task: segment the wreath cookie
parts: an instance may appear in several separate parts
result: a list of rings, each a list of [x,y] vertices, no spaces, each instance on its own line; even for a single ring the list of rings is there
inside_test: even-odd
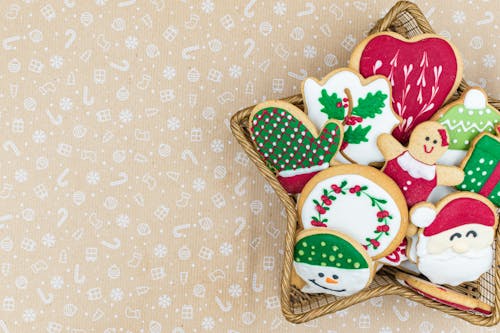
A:
[[[391,100],[391,84],[384,76],[378,75],[366,79],[351,69],[342,68],[332,72],[320,81],[313,78],[308,78],[302,82],[302,89],[305,108],[310,119],[319,128],[330,119],[335,119],[343,123],[344,131],[344,141],[341,148],[342,157],[336,157],[340,162],[353,162],[366,165],[375,162],[383,162],[383,157],[376,144],[377,137],[384,132],[390,134],[402,119],[393,112]]]
[[[375,168],[359,165],[337,165],[321,172],[311,179],[304,188],[298,202],[299,223],[304,229],[315,228],[327,228],[341,232],[355,239],[367,250],[372,259],[376,260],[390,254],[399,246],[405,235],[407,224],[407,209],[404,197],[398,187],[391,179]]]
[[[306,115],[299,109],[292,104],[281,101],[269,101],[256,105],[249,118],[249,129],[257,150],[270,169],[277,174],[277,178],[288,193],[300,193],[303,187],[316,173],[329,167],[342,142],[343,134],[341,124],[335,120],[328,120],[319,132]]]
[[[360,291],[370,284],[375,272],[373,262],[363,247],[358,242],[343,234],[325,229],[310,229],[299,232],[296,238],[296,243],[294,249],[294,266],[295,274],[301,279],[292,279],[292,283],[305,293],[325,293],[337,296],[348,296]]]

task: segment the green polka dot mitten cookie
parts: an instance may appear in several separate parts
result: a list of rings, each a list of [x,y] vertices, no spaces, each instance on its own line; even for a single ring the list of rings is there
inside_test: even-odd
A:
[[[487,103],[487,95],[480,87],[473,87],[464,92],[460,99],[446,106],[436,113],[432,119],[442,124],[448,132],[449,138],[449,150],[442,156],[438,162],[442,164],[458,166],[467,153],[475,137],[484,132],[494,134],[496,127],[500,125],[500,112],[491,105]]]
[[[302,111],[293,105],[282,101],[269,101],[256,105],[249,118],[249,129],[257,150],[270,169],[277,174],[277,178],[288,193],[296,194],[300,192],[309,179],[313,177],[316,173],[329,167],[342,142],[343,136],[342,125],[334,120],[330,120],[324,124],[323,128],[319,131]]]
[[[296,283],[302,292],[309,293],[325,293],[337,296],[348,296],[357,293],[370,284],[374,274],[374,265],[366,251],[358,242],[343,234],[325,229],[308,229],[298,233],[294,251],[294,269],[301,283]]]

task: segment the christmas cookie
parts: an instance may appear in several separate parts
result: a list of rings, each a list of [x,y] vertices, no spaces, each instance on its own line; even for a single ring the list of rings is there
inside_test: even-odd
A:
[[[394,266],[398,266],[403,262],[407,260],[408,260],[408,258],[406,254],[407,246],[407,241],[406,236],[403,240],[394,251],[390,254],[378,260],[378,262],[383,264],[385,265]]]
[[[500,206],[500,138],[487,133],[484,133],[476,137],[468,154],[460,166],[464,171],[465,177],[463,182],[456,188],[463,191],[477,192],[491,200],[496,206]]]
[[[457,309],[462,311],[475,312],[485,315],[491,315],[492,311],[491,306],[469,296],[457,292],[451,289],[440,286],[408,274],[398,272],[395,276],[399,283],[413,290],[419,294],[425,297]]]
[[[294,249],[294,260],[293,265],[296,273],[300,279],[299,283],[296,283],[298,288],[305,293],[325,293],[337,296],[348,296],[358,292],[370,284],[374,274],[374,265],[366,251],[359,243],[347,236],[340,233],[325,229],[311,229],[298,232]]]
[[[482,132],[486,132],[494,134],[496,127],[500,125],[500,112],[487,103],[487,95],[481,88],[476,87],[466,90],[460,99],[446,106],[433,116],[432,120],[438,121],[446,128],[449,135],[449,150],[440,158],[439,162],[447,165],[459,165],[465,156],[474,138]]]
[[[476,280],[492,267],[494,256],[492,245],[498,221],[495,206],[485,198],[478,194],[467,192],[459,192],[447,196],[438,202],[436,206],[429,203],[420,203],[414,206],[410,212],[411,222],[421,229],[418,232],[418,240],[416,246],[416,253],[418,270],[432,282],[438,284],[447,284],[455,286],[464,282]]]
[[[252,139],[259,153],[270,169],[274,171],[283,187],[290,193],[299,193],[307,181],[319,171],[328,168],[331,161],[339,149],[343,136],[341,124],[335,120],[328,120],[319,132],[304,113],[294,105],[280,101],[269,101],[256,105],[249,118],[249,127]]]
[[[341,232],[355,239],[365,248],[372,259],[376,260],[392,253],[402,241],[406,231],[407,223],[407,208],[402,193],[392,180],[377,169],[368,166],[356,165],[337,165],[321,172],[311,179],[304,188],[298,202],[299,223],[304,229],[315,228],[327,228]]]
[[[461,57],[456,48],[447,40],[437,35],[429,34],[423,34],[410,39],[406,39],[398,34],[390,32],[384,32],[369,36],[358,45],[353,52],[350,61],[350,66],[361,73],[364,77],[368,77],[379,74],[386,76],[392,84],[392,102],[394,111],[403,118],[402,122],[393,132],[394,137],[402,143],[406,144],[413,129],[420,123],[427,120],[451,97],[458,87],[462,77],[462,62]]]
[[[398,185],[402,191],[409,207],[421,201],[426,201],[432,191],[436,186],[441,185],[454,186],[460,184],[463,180],[463,171],[457,167],[449,166],[437,165],[436,161],[445,153],[448,148],[448,135],[445,129],[441,124],[432,121],[428,121],[420,124],[414,129],[407,147],[402,146],[392,135],[382,134],[378,139],[378,145],[386,160],[385,164],[382,171],[394,180]]]
[[[384,76],[378,75],[365,79],[351,69],[343,68],[332,72],[320,81],[313,78],[307,78],[302,84],[302,89],[305,107],[308,115],[318,129],[330,119],[335,119],[343,123],[344,129],[344,139],[341,149],[342,158],[336,157],[342,162],[353,162],[366,165],[375,162],[383,162],[383,157],[376,144],[377,137],[382,133],[390,133],[400,122],[401,118],[393,112],[391,100],[391,84]]]

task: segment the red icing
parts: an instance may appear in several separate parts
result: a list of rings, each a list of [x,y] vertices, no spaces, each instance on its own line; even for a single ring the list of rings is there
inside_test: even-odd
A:
[[[380,74],[388,77],[392,85],[393,109],[403,118],[403,122],[393,132],[393,136],[401,142],[406,143],[413,128],[420,123],[429,119],[444,103],[448,95],[453,88],[457,75],[458,66],[456,56],[453,49],[449,43],[442,39],[431,37],[413,43],[400,40],[388,35],[381,35],[370,40],[365,47],[360,58],[359,71],[365,77]],[[406,121],[412,116],[411,122]]]
[[[487,180],[479,192],[479,194],[480,194],[484,196],[489,196],[493,190],[500,181],[500,163],[497,163],[497,164]]]
[[[315,174],[319,172],[319,171],[309,173],[286,177],[280,176],[278,174],[277,178],[278,180],[287,192],[291,194],[297,194],[301,192],[303,188],[306,184]]]
[[[414,178],[406,171],[401,168],[396,158],[388,161],[383,172],[394,180],[401,190],[406,199],[408,207],[410,207],[419,202],[426,201],[432,191],[437,185],[437,177],[435,176],[432,180],[428,180],[421,178]]]
[[[425,228],[423,232],[424,236],[431,236],[456,227],[468,224],[481,224],[487,226],[493,226],[495,222],[495,212],[491,210],[489,206],[479,200],[471,198],[457,198],[446,204],[439,212],[434,220],[429,227]]]
[[[395,263],[399,263],[407,259],[406,255],[407,241],[406,236],[401,243],[392,253],[385,257],[388,261]]]

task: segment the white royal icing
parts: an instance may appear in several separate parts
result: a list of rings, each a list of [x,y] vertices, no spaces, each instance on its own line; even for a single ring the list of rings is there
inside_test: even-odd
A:
[[[341,98],[346,97],[345,93],[345,89],[349,89],[354,103],[353,108],[358,102],[359,98],[364,98],[370,92],[381,91],[388,96],[382,109],[382,113],[373,118],[365,118],[362,123],[363,127],[371,124],[371,129],[367,135],[368,141],[357,144],[351,144],[346,147],[344,153],[359,164],[367,165],[373,162],[380,162],[384,161],[383,156],[379,150],[376,141],[379,135],[383,133],[391,133],[393,128],[400,122],[392,110],[392,104],[390,100],[391,87],[387,80],[382,78],[377,79],[367,85],[363,85],[359,77],[349,70],[338,72],[328,79],[324,85],[320,85],[314,79],[306,79],[303,88],[304,101],[307,107],[308,115],[317,128],[321,128],[328,119],[326,114],[320,111],[323,107],[319,101],[322,89],[325,89],[330,96],[334,92]]]
[[[483,109],[486,107],[487,101],[482,91],[477,89],[471,89],[466,92],[464,99],[464,106],[468,109]]]
[[[368,186],[368,192],[372,195],[387,201],[384,208],[391,213],[392,217],[388,222],[391,232],[380,239],[380,246],[376,249],[370,246],[367,250],[369,256],[374,257],[386,251],[398,233],[401,225],[401,215],[398,206],[390,194],[384,189],[370,180],[360,175],[354,174],[334,176],[317,183],[305,199],[300,213],[302,223],[305,229],[313,228],[310,222],[313,216],[318,215],[313,200],[319,200],[323,193],[324,188],[330,189],[331,184],[335,184],[339,185],[344,180],[349,181],[346,187],[347,193],[350,187],[357,185],[364,186]],[[323,215],[329,219],[328,228],[334,230],[341,232],[364,244],[367,237],[373,237],[375,228],[380,224],[377,218],[377,208],[373,206],[370,199],[363,195],[359,196],[349,193],[345,195],[336,195],[336,199],[332,203],[329,210]]]
[[[295,169],[297,170],[284,170],[280,172],[279,171],[279,175],[283,177],[289,177],[304,174],[308,174],[314,172],[323,170],[328,168],[329,167],[329,163],[323,163],[322,165],[318,165],[310,167]]]
[[[407,172],[414,178],[418,179],[421,178],[429,181],[435,178],[436,172],[436,165],[429,165],[417,160],[407,151],[397,158],[397,161],[400,167]]]
[[[411,212],[410,221],[415,225],[420,228],[424,228],[429,226],[434,220],[437,214],[436,210],[428,206],[420,206],[422,207],[417,207],[412,210]]]
[[[371,272],[369,268],[355,269],[345,269],[334,267],[312,265],[304,263],[293,262],[297,275],[307,284],[300,290],[306,293],[325,293],[337,296],[349,296],[362,290],[370,282]],[[323,281],[325,279],[319,277],[318,273],[323,273],[325,277],[329,276],[338,275],[337,284],[328,284]]]

